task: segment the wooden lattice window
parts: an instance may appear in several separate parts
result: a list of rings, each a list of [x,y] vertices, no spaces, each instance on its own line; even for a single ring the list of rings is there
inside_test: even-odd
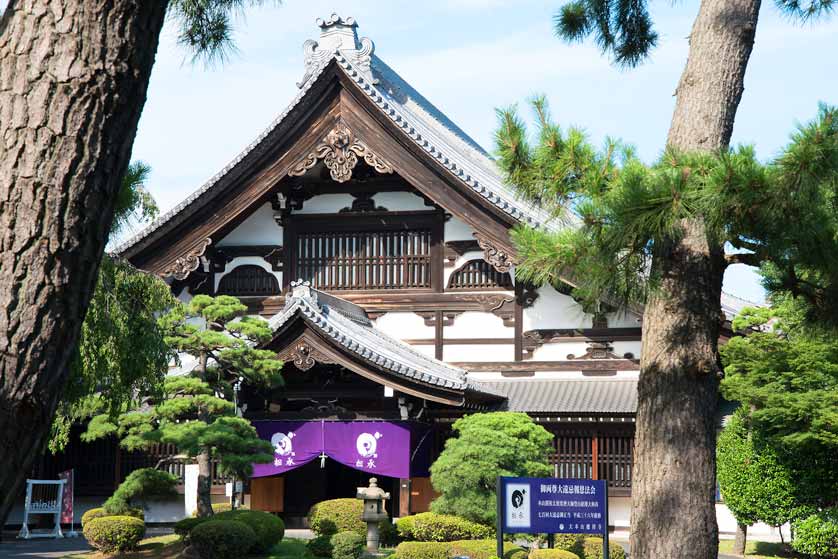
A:
[[[633,438],[630,434],[601,434],[569,433],[565,432],[556,434],[555,445],[555,452],[550,458],[550,462],[554,467],[554,476],[562,478],[602,479],[607,481],[610,488],[630,490],[632,482]]]
[[[355,219],[348,216],[336,216],[330,220],[298,218],[293,233],[293,252],[291,256],[292,278],[309,281],[313,287],[325,290],[384,290],[407,289],[432,290],[437,284],[436,275],[442,264],[440,235],[432,216],[412,216],[400,218],[394,216]]]
[[[218,289],[219,294],[238,296],[267,296],[278,295],[280,291],[278,281],[273,274],[256,265],[241,265],[222,277]]]
[[[514,287],[509,273],[498,272],[493,266],[484,260],[480,259],[475,259],[467,262],[452,273],[449,279],[447,289],[452,291],[457,290],[512,290]]]

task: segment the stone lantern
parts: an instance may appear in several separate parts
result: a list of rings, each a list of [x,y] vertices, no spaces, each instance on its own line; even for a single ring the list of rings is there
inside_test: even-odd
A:
[[[356,498],[362,499],[364,503],[362,515],[362,520],[367,523],[367,550],[374,553],[378,551],[380,538],[379,533],[379,523],[384,520],[388,520],[389,516],[386,510],[385,501],[390,498],[390,494],[378,487],[376,478],[369,479],[369,487],[361,487],[357,488]]]

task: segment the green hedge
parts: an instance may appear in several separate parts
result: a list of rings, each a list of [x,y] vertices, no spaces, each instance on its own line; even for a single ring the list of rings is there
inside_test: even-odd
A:
[[[489,559],[496,556],[496,540],[487,539],[485,540],[463,540],[451,542],[403,542],[396,547],[394,559],[448,559],[458,556],[466,556],[472,559]],[[508,542],[504,542],[504,559],[527,559],[527,551]]]
[[[586,537],[583,541],[583,559],[603,559],[603,539],[599,537]],[[609,559],[625,559],[625,550],[618,544],[610,543],[609,548]]]
[[[838,509],[830,509],[811,515],[804,519],[793,523],[794,531],[794,538],[791,545],[797,552],[821,559],[838,559]]]
[[[309,512],[309,526],[316,535],[331,535],[345,531],[352,531],[359,534],[366,534],[366,523],[361,520],[361,516],[363,509],[363,503],[360,499],[350,498],[343,498],[323,501],[314,505]]]
[[[189,534],[190,543],[196,550],[202,559],[238,559],[248,554],[253,548],[256,537],[254,530],[242,522],[235,520],[220,520],[210,519],[195,526]]]
[[[312,555],[316,557],[330,558],[332,555],[332,551],[331,536],[327,536],[317,536],[306,543],[307,550]]]
[[[571,551],[563,549],[554,548],[552,549],[535,549],[530,552],[529,559],[580,559],[579,555]]]
[[[212,517],[187,517],[175,523],[173,527],[174,533],[182,538],[185,543],[189,543],[189,535],[192,529],[193,529],[200,524],[207,521],[212,520]]]
[[[215,514],[212,518],[216,520],[241,522],[253,530],[255,537],[254,544],[251,550],[257,553],[265,553],[283,539],[285,528],[284,522],[278,517],[267,512],[250,510],[243,510],[239,509]]]
[[[83,528],[83,533],[88,543],[94,548],[105,553],[132,551],[136,549],[145,532],[145,525],[143,521],[137,518],[129,516],[107,516],[89,519],[87,523]]]
[[[332,555],[333,559],[359,559],[364,552],[366,544],[366,539],[355,532],[349,531],[346,531],[335,534],[331,538]]]
[[[426,512],[399,519],[396,524],[399,537],[404,540],[410,540],[424,542],[448,542],[460,540],[485,539],[493,536],[493,530],[486,526],[455,516]]]
[[[137,508],[130,508],[118,515],[106,513],[103,507],[91,508],[83,514],[81,520],[82,528],[91,520],[95,518],[99,518],[111,516],[130,516],[144,521],[144,510]]]

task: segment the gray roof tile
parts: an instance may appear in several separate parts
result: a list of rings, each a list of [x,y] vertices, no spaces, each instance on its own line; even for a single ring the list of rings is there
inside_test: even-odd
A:
[[[636,412],[637,402],[637,380],[574,380],[526,378],[513,380],[470,380],[471,384],[480,390],[507,396],[509,410],[533,413],[605,414],[632,414]]]

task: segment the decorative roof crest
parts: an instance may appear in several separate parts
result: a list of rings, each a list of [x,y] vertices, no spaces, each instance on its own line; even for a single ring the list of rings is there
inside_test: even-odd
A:
[[[319,18],[315,21],[321,30],[320,36],[318,41],[310,39],[305,41],[303,46],[305,69],[305,74],[297,86],[302,89],[316,71],[320,67],[330,60],[338,51],[356,67],[363,78],[375,85],[379,81],[373,77],[371,69],[371,58],[374,51],[374,45],[371,39],[364,37],[359,40],[356,29],[358,25],[352,17],[343,18],[334,13],[326,20]]]
[[[317,297],[309,281],[300,279],[291,282],[290,287],[291,287],[291,291],[289,299],[292,298],[307,299],[316,305],[317,303]]]

